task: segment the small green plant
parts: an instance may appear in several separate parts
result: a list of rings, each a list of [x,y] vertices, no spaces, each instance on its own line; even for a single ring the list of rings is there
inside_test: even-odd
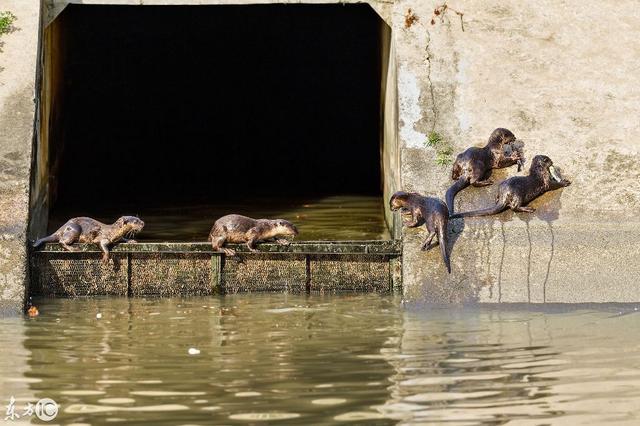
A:
[[[12,32],[15,28],[13,24],[17,18],[12,12],[8,11],[3,11],[5,12],[0,12],[0,35],[5,34]]]
[[[447,166],[453,163],[453,159],[452,157],[453,151],[452,147],[448,146],[445,148],[443,148],[437,151],[436,160],[436,164],[440,165],[441,166]]]
[[[427,139],[425,143],[426,146],[436,149],[436,164],[442,166],[446,166],[452,164],[453,160],[452,156],[453,152],[453,149],[449,143],[445,141],[441,134],[435,131],[431,131],[427,136]]]
[[[435,148],[442,142],[442,137],[438,132],[432,131],[428,134],[427,139],[427,143],[426,141],[427,146]]]

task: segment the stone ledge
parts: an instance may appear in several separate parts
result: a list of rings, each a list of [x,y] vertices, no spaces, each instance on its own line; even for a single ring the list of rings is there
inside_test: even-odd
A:
[[[465,223],[454,221],[450,235],[452,274],[446,274],[438,249],[425,253],[417,250],[425,234],[413,230],[405,231],[403,265],[411,265],[404,269],[405,296],[409,299],[440,303],[462,303],[469,302],[492,303],[621,303],[640,302],[640,222],[576,222],[568,220],[545,222],[536,219],[525,221],[525,216],[517,216],[506,222],[498,219],[466,219]]]

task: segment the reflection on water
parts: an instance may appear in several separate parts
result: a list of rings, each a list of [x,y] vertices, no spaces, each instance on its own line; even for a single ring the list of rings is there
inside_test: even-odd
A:
[[[445,308],[409,309],[404,316],[402,336],[398,348],[390,351],[386,357],[395,369],[388,401],[378,409],[387,417],[409,423],[484,424],[536,425],[549,424],[640,424],[640,317],[639,308],[626,306],[621,310],[611,306],[592,309],[560,308],[544,312],[523,308],[519,310],[479,308],[475,309]]]
[[[45,300],[39,302],[41,316],[34,319],[10,318],[0,319],[0,401],[6,406],[11,395],[23,402],[49,397],[62,404],[56,422],[95,424],[117,423],[130,424],[235,424],[271,421],[276,424],[312,424],[348,422],[359,424],[537,425],[544,424],[638,424],[640,413],[640,313],[633,307],[609,306],[555,309],[473,307],[403,306],[396,297],[379,295],[317,295],[248,294],[207,298],[169,299],[105,299]]]
[[[390,238],[384,219],[383,202],[379,196],[341,195],[319,198],[294,198],[278,199],[272,198],[243,200],[234,202],[225,202],[219,201],[214,205],[199,205],[161,208],[137,207],[126,211],[102,212],[55,212],[49,223],[51,233],[71,217],[81,215],[88,215],[109,223],[122,214],[132,214],[140,216],[145,222],[145,230],[136,238],[140,241],[205,241],[215,220],[222,216],[233,213],[240,214],[255,218],[279,218],[288,220],[296,224],[300,232],[296,240],[355,240],[386,239]]]

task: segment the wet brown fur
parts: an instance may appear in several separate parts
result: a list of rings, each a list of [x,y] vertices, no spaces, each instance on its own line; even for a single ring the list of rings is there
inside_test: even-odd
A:
[[[421,247],[424,250],[429,250],[436,246],[432,242],[433,238],[437,235],[442,257],[448,272],[451,273],[450,259],[447,253],[447,240],[448,212],[446,204],[438,199],[430,197],[425,197],[418,193],[413,192],[409,193],[402,191],[398,191],[391,196],[390,203],[390,207],[392,211],[400,210],[404,214],[410,214],[411,218],[407,221],[403,216],[403,225],[410,227],[417,227],[424,224],[428,232],[427,237]]]
[[[518,212],[527,212],[532,213],[536,209],[525,206],[538,197],[546,192],[569,186],[571,182],[559,176],[560,180],[556,180],[549,169],[554,165],[552,161],[549,157],[542,155],[533,157],[528,176],[514,176],[502,182],[499,187],[495,206],[490,208],[454,214],[449,217],[453,218],[483,216],[496,214],[508,209]]]
[[[76,251],[80,249],[71,245],[76,242],[88,244],[89,243],[98,243],[103,253],[102,260],[106,262],[109,258],[109,246],[119,241],[130,242],[135,242],[135,240],[127,238],[134,235],[142,230],[144,226],[144,222],[135,216],[122,216],[117,221],[110,225],[102,223],[94,219],[87,217],[81,217],[73,218],[68,221],[54,233],[49,236],[39,239],[32,246],[37,247],[44,243],[51,242],[59,242],[67,251]]]
[[[231,214],[219,218],[214,224],[209,235],[209,240],[212,244],[213,250],[223,252],[227,255],[232,256],[236,254],[233,249],[222,247],[226,243],[245,243],[251,252],[258,252],[255,248],[255,243],[274,239],[277,243],[288,246],[289,242],[285,237],[293,237],[298,234],[298,230],[291,222],[281,219],[254,219],[244,216],[236,214]]]
[[[509,130],[502,128],[497,128],[492,133],[489,138],[487,145],[481,148],[477,147],[471,147],[458,155],[453,165],[452,172],[452,179],[456,181],[448,190],[446,194],[446,203],[448,207],[449,215],[454,214],[454,201],[457,193],[470,185],[476,187],[480,187],[492,185],[493,181],[489,178],[492,169],[505,168],[522,162],[524,161],[518,149],[514,149],[509,157],[505,155],[504,144],[511,144],[516,141],[515,135]]]

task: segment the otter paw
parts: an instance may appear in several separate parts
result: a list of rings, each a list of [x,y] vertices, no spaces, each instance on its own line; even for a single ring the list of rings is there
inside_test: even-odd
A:
[[[222,248],[221,251],[227,256],[235,256],[236,254],[235,250],[227,248]]]
[[[277,239],[276,242],[281,245],[287,246],[290,245],[290,241],[286,239]]]
[[[424,251],[428,251],[432,249],[438,245],[438,243],[432,243],[434,242],[426,243],[426,242],[421,245],[421,250]]]
[[[524,207],[518,207],[512,210],[516,211],[515,212],[529,213],[533,213],[537,210],[534,208],[530,207],[526,207],[522,206]]]

